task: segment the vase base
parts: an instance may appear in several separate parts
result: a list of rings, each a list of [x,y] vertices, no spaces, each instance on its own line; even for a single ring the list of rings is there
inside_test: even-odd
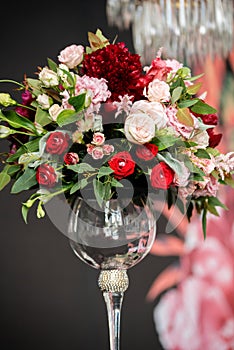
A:
[[[126,270],[120,270],[115,269],[111,270],[102,270],[100,273],[98,280],[98,285],[102,292],[125,292],[127,289],[129,285],[129,281],[128,277],[127,272]]]

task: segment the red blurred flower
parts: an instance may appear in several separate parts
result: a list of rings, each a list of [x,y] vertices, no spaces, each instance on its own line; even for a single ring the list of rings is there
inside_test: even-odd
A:
[[[135,99],[139,98],[143,92],[143,88],[137,84],[142,74],[142,66],[140,60],[140,56],[137,54],[133,54],[129,52],[128,48],[126,48],[124,43],[118,43],[116,44],[111,44],[104,47],[84,56],[83,67],[83,73],[91,77],[102,78],[107,80],[108,87],[112,94],[110,98],[111,101],[117,101],[120,95],[122,96],[126,94],[133,95]]]
[[[36,175],[36,179],[39,184],[50,188],[54,186],[56,182],[57,177],[54,168],[48,164],[42,164],[37,168]]]
[[[69,144],[68,145],[69,135],[67,134],[63,134],[65,133],[57,131],[50,134],[46,142],[46,151],[51,154],[56,154],[60,155],[68,148]]]
[[[73,165],[78,163],[79,161],[79,157],[77,153],[73,152],[68,152],[70,153],[66,153],[64,156],[64,160],[65,164],[69,165]]]
[[[132,174],[134,171],[135,167],[135,163],[131,156],[128,152],[124,151],[116,154],[112,157],[108,163],[110,167],[114,172],[114,174],[115,178],[120,179],[121,179]]]
[[[168,189],[170,185],[173,181],[175,173],[174,172],[166,163],[162,162],[160,162],[153,168],[151,174],[150,179],[152,187],[162,189]]]
[[[138,145],[136,150],[136,154],[138,158],[143,159],[146,161],[151,160],[157,155],[158,151],[158,146],[154,145],[156,144],[147,143],[143,145]]]

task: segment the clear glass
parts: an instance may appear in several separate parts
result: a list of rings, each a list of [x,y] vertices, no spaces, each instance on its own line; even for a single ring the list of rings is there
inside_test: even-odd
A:
[[[155,239],[156,231],[156,222],[150,205],[145,198],[139,195],[132,198],[127,192],[123,195],[105,202],[100,206],[94,197],[87,196],[84,198],[78,197],[74,202],[69,222],[69,237],[71,246],[75,254],[84,262],[94,268],[100,269],[99,281],[99,286],[102,292],[106,304],[109,327],[110,350],[120,350],[120,327],[121,309],[124,293],[128,286],[128,281],[127,270],[141,261],[149,252]]]

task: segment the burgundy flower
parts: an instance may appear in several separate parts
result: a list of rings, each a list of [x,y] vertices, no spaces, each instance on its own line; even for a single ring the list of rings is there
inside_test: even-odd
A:
[[[166,163],[162,162],[160,162],[153,168],[151,174],[150,179],[152,187],[162,189],[168,189],[169,187],[173,181],[175,173],[174,172]]]
[[[121,179],[130,175],[134,172],[135,167],[135,163],[131,156],[128,152],[124,151],[116,154],[112,157],[108,163],[110,167],[114,172],[114,174],[115,178],[120,179]]]
[[[69,144],[68,145],[69,136],[68,134],[64,134],[63,132],[56,131],[52,133],[51,133],[47,139],[46,144],[46,151],[51,154],[56,154],[60,155],[64,153],[67,148],[68,148]]]
[[[112,94],[110,98],[111,101],[117,101],[120,95],[122,96],[126,94],[131,95],[136,99],[142,96],[143,88],[137,84],[142,74],[142,66],[140,60],[140,56],[137,54],[133,54],[129,52],[124,43],[119,43],[115,44],[110,44],[103,48],[84,56],[83,67],[83,73],[91,77],[102,78],[107,80],[108,87]]]
[[[57,177],[55,171],[53,167],[48,164],[42,164],[37,168],[36,177],[38,184],[45,186],[49,188],[53,187],[55,185]]]
[[[31,109],[25,108],[21,106],[17,106],[15,109],[16,112],[20,115],[27,118],[32,119],[33,119],[35,113]],[[33,98],[31,92],[27,90],[25,90],[21,95],[22,101],[22,105],[26,106],[30,106],[30,105],[33,100]]]

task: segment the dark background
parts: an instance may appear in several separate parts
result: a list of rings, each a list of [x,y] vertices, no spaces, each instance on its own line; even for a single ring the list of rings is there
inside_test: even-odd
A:
[[[17,195],[10,195],[10,184],[0,194],[0,221],[1,225],[0,242],[0,349],[48,350],[109,349],[106,311],[102,295],[97,285],[98,272],[77,259],[69,246],[67,238],[57,230],[48,217],[39,220],[31,213],[28,224],[24,224],[21,214],[21,203],[29,197],[29,193]],[[105,10],[105,0],[63,1],[62,2],[44,1],[29,3],[22,1],[7,3],[7,12],[1,11],[1,30],[0,79],[7,78],[22,81],[24,73],[33,78],[38,66],[45,66],[47,56],[55,60],[62,49],[71,44],[87,44],[87,32],[100,28],[111,41],[118,33],[118,41],[124,41],[133,53],[131,33],[127,31],[118,32],[117,28],[108,28]],[[141,263],[129,270],[130,286],[125,295],[122,312],[121,337],[121,350],[161,350],[153,320],[153,311],[155,304],[147,302],[145,298],[149,288],[160,271],[172,261],[168,258],[162,258],[149,255]],[[0,84],[0,92],[11,91],[12,84]],[[1,151],[8,151],[8,143],[0,140]]]

